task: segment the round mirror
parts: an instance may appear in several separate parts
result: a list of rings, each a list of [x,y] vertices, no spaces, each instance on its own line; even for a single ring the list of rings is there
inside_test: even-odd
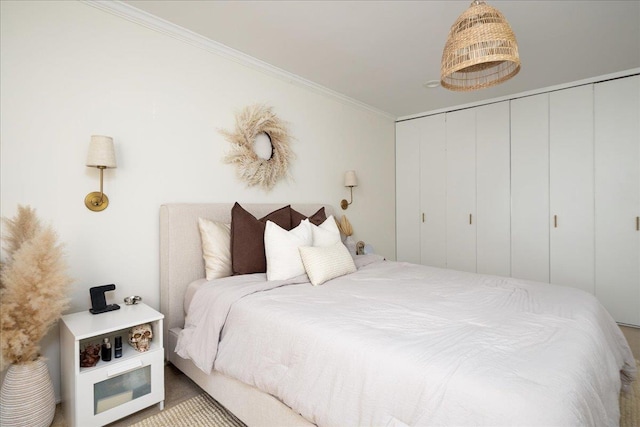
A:
[[[273,147],[271,141],[271,139],[268,134],[264,132],[260,132],[254,139],[253,150],[258,157],[264,160],[268,160],[272,158],[273,152]]]

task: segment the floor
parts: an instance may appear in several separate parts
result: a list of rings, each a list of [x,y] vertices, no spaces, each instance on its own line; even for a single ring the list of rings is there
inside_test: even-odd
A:
[[[634,355],[635,359],[640,360],[640,328],[636,328],[623,326],[620,327],[628,342]]]

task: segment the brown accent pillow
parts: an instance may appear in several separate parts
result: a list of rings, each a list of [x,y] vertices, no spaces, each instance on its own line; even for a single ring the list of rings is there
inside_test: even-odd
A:
[[[231,249],[232,269],[234,275],[266,272],[266,260],[264,244],[264,233],[267,220],[272,221],[284,229],[291,230],[291,210],[289,205],[274,211],[259,220],[243,208],[236,202],[231,211]]]
[[[318,226],[324,222],[327,218],[326,217],[325,208],[323,207],[318,210],[318,211],[308,218],[311,223]],[[307,217],[291,208],[291,229],[296,227],[305,219],[307,219]]]

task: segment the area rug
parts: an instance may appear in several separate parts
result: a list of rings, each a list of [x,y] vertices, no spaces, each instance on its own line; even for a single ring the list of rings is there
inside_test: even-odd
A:
[[[203,393],[132,425],[131,427],[246,427],[243,423],[207,394]],[[632,392],[627,395],[621,395],[620,400],[620,427],[640,427],[640,380],[634,382]],[[636,360],[636,364],[640,373],[640,361]]]
[[[216,401],[207,394],[204,393],[164,410],[137,423],[131,425],[131,427],[245,427],[245,425]]]
[[[620,427],[640,427],[640,378],[633,383],[633,391],[626,395],[621,395],[620,400],[620,410],[621,416],[620,423]],[[640,377],[640,361],[636,359],[636,365],[637,369]]]

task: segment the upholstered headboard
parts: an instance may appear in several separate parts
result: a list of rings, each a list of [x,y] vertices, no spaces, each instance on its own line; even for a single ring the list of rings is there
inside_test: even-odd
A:
[[[175,327],[184,327],[184,312],[183,303],[184,295],[189,284],[195,280],[205,277],[205,269],[202,254],[201,239],[198,226],[198,218],[200,217],[216,221],[230,223],[232,203],[206,204],[163,204],[160,209],[160,311],[165,315],[164,324],[164,340],[168,343],[168,330]],[[244,208],[258,218],[262,217],[287,204],[241,204]],[[311,215],[324,205],[327,216],[334,214],[332,206],[317,204],[291,204],[292,208],[305,215]]]

